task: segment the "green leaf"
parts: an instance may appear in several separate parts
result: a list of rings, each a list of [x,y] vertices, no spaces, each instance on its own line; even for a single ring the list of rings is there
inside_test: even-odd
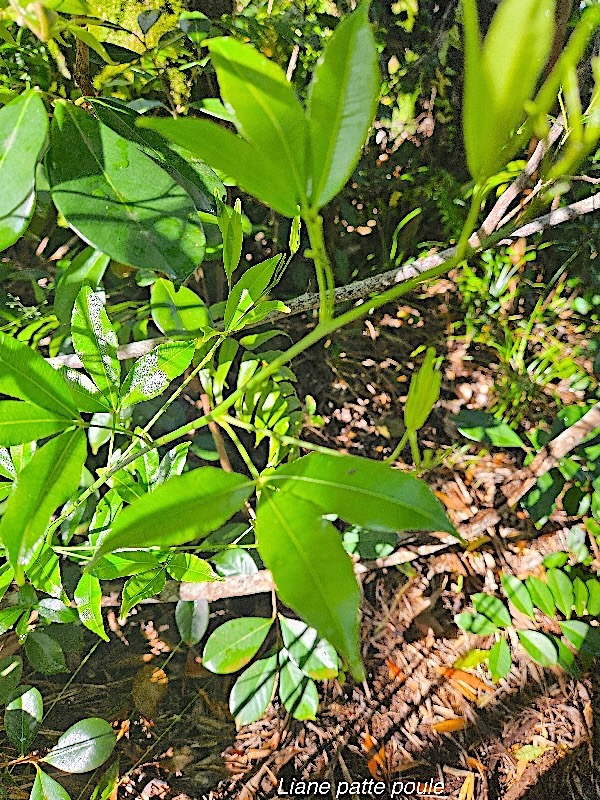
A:
[[[588,596],[588,591],[585,583],[581,578],[576,577],[573,582],[575,616],[581,617],[585,615],[587,606]]]
[[[4,718],[5,732],[8,738],[19,750],[21,754],[25,754],[40,729],[43,715],[43,702],[42,697],[38,689],[30,686],[19,686],[10,698],[6,706]]]
[[[435,354],[434,348],[428,348],[425,359],[419,370],[413,373],[410,384],[404,411],[404,416],[406,428],[412,431],[417,431],[423,426],[439,397],[441,382],[441,371],[434,366]]]
[[[485,442],[500,447],[516,447],[525,448],[523,441],[507,424],[485,412],[467,409],[460,412],[453,418],[460,433],[469,439],[479,442]]]
[[[0,660],[0,704],[4,705],[19,684],[21,679],[23,664],[22,657],[15,655]]]
[[[82,371],[70,368],[62,365],[58,370],[69,387],[74,403],[79,411],[91,413],[103,413],[110,412],[110,408],[109,401],[99,391],[97,387],[89,377]]]
[[[248,551],[238,547],[232,547],[216,554],[211,560],[217,573],[223,577],[235,575],[248,575],[258,573],[258,568],[254,560]]]
[[[209,605],[207,601],[202,599],[191,601],[178,601],[176,605],[175,614],[176,622],[180,637],[184,643],[189,646],[193,646],[199,642],[202,638],[207,629],[209,620]]]
[[[70,797],[64,788],[56,781],[38,768],[29,799],[30,800],[70,800]]]
[[[280,622],[283,641],[287,652],[290,658],[302,671],[306,675],[315,680],[326,680],[336,677],[339,671],[337,655],[334,648],[324,639],[319,639],[317,631],[299,620],[290,619],[280,615]]]
[[[534,576],[529,576],[526,580],[526,585],[533,603],[545,614],[550,617],[554,616],[556,608],[553,596],[547,584]]]
[[[0,197],[0,251],[4,250],[12,245],[19,239],[26,229],[33,213],[35,202],[35,172],[38,159],[46,138],[48,127],[48,117],[43,103],[38,93],[32,90],[24,93],[5,105],[0,111],[0,185],[4,188]]]
[[[219,626],[210,636],[205,646],[202,661],[204,667],[217,674],[228,674],[238,671],[248,663],[258,651],[264,642],[273,623],[273,619],[258,617],[243,617],[227,621]]]
[[[485,649],[473,648],[455,660],[453,667],[456,669],[462,669],[464,670],[474,668],[487,661],[488,661],[490,651]]]
[[[279,694],[286,710],[297,720],[304,720],[315,719],[319,704],[318,692],[314,681],[306,676],[292,661],[285,659],[282,664],[280,671]]]
[[[600,617],[600,582],[596,579],[592,578],[586,581],[586,585],[588,590],[588,598],[587,609],[590,616],[595,617]]]
[[[240,280],[235,284],[228,297],[224,318],[225,328],[228,331],[236,330],[253,320],[253,309],[264,300],[269,290],[279,278],[279,272],[283,259],[283,255],[277,255],[246,270]]]
[[[454,621],[461,629],[476,635],[485,636],[497,632],[498,630],[497,626],[486,617],[481,614],[474,614],[470,612],[466,612],[454,615]]]
[[[109,641],[109,637],[105,632],[101,610],[101,606],[102,592],[98,578],[88,573],[84,573],[78,582],[74,592],[74,598],[78,614],[83,625],[105,641]]]
[[[512,575],[501,574],[501,582],[506,595],[511,604],[519,611],[534,620],[535,615],[532,601],[528,591],[526,585],[516,577]]]
[[[204,536],[224,523],[242,506],[253,490],[253,483],[243,476],[233,473],[227,473],[213,467],[202,467],[179,476],[172,477],[150,494],[145,495],[120,513],[112,529],[105,537],[89,565],[88,569],[104,554],[125,547],[134,547],[142,541],[147,547],[179,545]]]
[[[319,507],[322,514],[336,514],[347,522],[376,530],[402,531],[407,530],[426,530],[454,532],[441,504],[424,482],[411,475],[395,470],[387,464],[353,456],[337,456],[318,453],[313,453],[277,469],[265,478],[268,484],[296,497],[306,500]]]
[[[35,553],[30,563],[26,568],[26,573],[33,586],[40,591],[44,592],[56,598],[64,596],[62,584],[58,557],[53,548],[44,541]]]
[[[331,643],[348,663],[356,680],[361,680],[364,674],[359,645],[359,615],[360,593],[350,558],[343,548],[340,535],[330,522],[323,519],[321,510],[316,506],[285,491],[273,493],[265,488],[257,510],[256,535],[259,553],[266,567],[271,570],[280,599]]]
[[[282,69],[251,46],[228,36],[210,39],[208,45],[213,65],[217,74],[221,95],[226,106],[234,110],[237,131],[260,152],[266,154],[270,160],[270,176],[281,170],[281,160],[285,165],[288,181],[293,189],[297,202],[302,203],[306,199],[307,179],[305,162],[307,125],[303,109]]]
[[[558,654],[557,649],[552,640],[546,635],[538,631],[530,630],[518,630],[517,633],[522,646],[535,662],[545,667],[552,666],[558,663]]]
[[[69,419],[77,416],[77,409],[67,385],[59,373],[55,370],[37,353],[24,344],[0,331],[0,392],[9,396],[32,402],[36,405]]]
[[[552,639],[558,651],[558,665],[566,672],[574,677],[579,678],[580,676],[580,670],[574,655],[567,645],[558,636],[553,636]]]
[[[160,567],[153,570],[137,574],[126,581],[123,587],[121,608],[119,613],[120,619],[125,619],[130,610],[136,605],[144,600],[157,595],[163,590],[166,582],[165,568],[161,565]]]
[[[498,627],[507,627],[513,624],[510,614],[502,601],[494,596],[483,593],[478,593],[471,596],[471,600],[476,611],[484,615]]]
[[[66,664],[63,651],[59,643],[53,638],[47,634],[37,629],[30,633],[25,644],[25,651],[27,658],[34,669],[44,674],[51,675],[69,671]]]
[[[159,345],[136,361],[131,368],[122,385],[120,405],[124,408],[146,401],[163,393],[167,388],[171,381],[183,373],[191,363],[195,350],[194,342],[168,342]]]
[[[65,418],[45,409],[27,402],[9,400],[0,402],[0,445],[8,447],[23,443],[45,438],[66,429],[71,424]]]
[[[9,449],[0,446],[0,477],[7,478],[10,482],[16,477],[16,473]]]
[[[496,684],[508,675],[510,671],[512,663],[512,658],[509,645],[504,638],[500,638],[491,649],[489,655],[489,666],[492,679]]]
[[[191,553],[177,553],[169,557],[165,564],[167,571],[173,579],[182,582],[202,582],[219,580],[219,576],[214,572],[210,564],[206,561]]]
[[[92,794],[90,800],[113,800],[118,790],[119,782],[119,763],[118,759],[111,763],[111,764],[103,774],[100,780],[96,785]]]
[[[87,718],[73,725],[59,738],[57,743],[41,761],[65,772],[73,774],[79,774],[94,770],[104,763],[113,752],[116,742],[116,735],[109,723],[105,719],[95,718]]]
[[[52,195],[55,205],[78,235],[93,246],[120,262],[130,266],[160,271],[180,282],[190,275],[203,259],[205,244],[205,236],[193,204],[185,190],[164,170],[134,145],[71,103],[58,102],[55,106],[48,163],[48,169]]]
[[[176,290],[173,283],[165,279],[158,279],[153,285],[151,291],[151,314],[154,322],[161,332],[170,338],[179,337],[189,338],[201,336],[212,329],[212,322],[207,307],[196,293],[184,286]]]
[[[277,655],[276,654],[267,658],[257,660],[239,676],[231,691],[229,699],[229,706],[231,713],[235,718],[238,728],[256,721],[262,717],[273,697],[275,689],[275,685],[278,672]]]
[[[590,625],[585,622],[577,620],[572,620],[568,621],[564,621],[559,623],[563,634],[567,640],[573,644],[577,650],[581,650],[591,629]]]
[[[222,234],[223,246],[223,264],[227,279],[229,288],[231,288],[231,276],[239,264],[242,250],[243,238],[243,220],[241,212],[241,202],[238,198],[235,202],[235,207],[231,208],[227,206],[217,197],[217,204],[218,210],[217,221]]]
[[[22,608],[16,607],[12,607],[0,610],[0,636],[9,630],[10,630],[22,613]]]
[[[189,442],[182,442],[166,453],[161,460],[155,477],[152,484],[152,489],[165,482],[170,478],[181,474],[185,465],[190,444]]]
[[[45,620],[61,624],[67,624],[77,621],[77,615],[73,609],[65,605],[63,601],[58,598],[51,597],[41,599],[38,605],[38,611],[41,617]]]
[[[216,124],[202,119],[181,118],[176,120],[160,118],[142,118],[137,123],[139,127],[156,130],[171,141],[182,146],[220,171],[233,178],[240,187],[264,203],[283,215],[292,218],[299,212],[294,185],[288,180],[288,174],[274,158],[272,153],[261,151],[248,142]]]
[[[0,524],[0,539],[6,548],[8,559],[15,571],[17,582],[22,577],[24,568],[29,566],[36,549],[44,535],[52,514],[58,506],[66,502],[78,487],[86,454],[85,436],[81,430],[73,430],[59,435],[38,449],[19,475],[16,487],[9,499]]]
[[[128,550],[121,553],[114,553],[103,557],[94,565],[93,573],[99,580],[112,580],[145,572],[160,566],[161,562],[161,552],[153,550]]]
[[[313,208],[320,209],[342,189],[357,163],[375,113],[380,86],[377,47],[368,19],[369,3],[364,2],[338,25],[315,69],[309,91],[307,106],[310,146],[310,201]]]
[[[112,409],[117,409],[120,378],[120,366],[117,354],[118,342],[116,334],[110,322],[99,295],[88,286],[83,286],[76,299],[72,315],[71,331],[74,349],[99,390],[107,399]]]
[[[110,260],[109,256],[91,247],[86,247],[82,252],[78,254],[62,272],[56,285],[54,304],[54,310],[59,321],[65,325],[70,323],[75,300],[83,286],[87,286],[94,290],[99,289],[105,272]]]
[[[557,607],[568,620],[571,615],[574,602],[574,596],[573,587],[570,579],[565,573],[558,569],[548,569],[546,578],[548,586],[551,591]]]

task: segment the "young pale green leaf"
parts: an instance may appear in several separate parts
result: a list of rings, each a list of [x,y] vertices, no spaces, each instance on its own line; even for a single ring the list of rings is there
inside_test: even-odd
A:
[[[542,581],[534,576],[529,576],[526,580],[526,585],[533,603],[546,615],[552,617],[555,615],[556,608],[552,594],[546,583]]]
[[[137,574],[126,581],[123,587],[121,608],[119,613],[120,619],[125,619],[130,610],[136,605],[144,600],[157,595],[164,589],[166,581],[165,567],[161,566],[153,570]]]
[[[519,630],[517,633],[522,646],[535,662],[545,667],[557,664],[558,658],[558,654],[557,649],[552,639],[543,633],[533,630]]]
[[[404,411],[404,416],[406,428],[412,431],[417,431],[423,426],[439,397],[441,382],[441,371],[434,366],[435,354],[434,348],[428,348],[425,359],[418,371],[413,374],[410,384]]]
[[[322,514],[336,514],[347,522],[370,529],[396,531],[419,530],[454,532],[441,504],[424,482],[411,475],[395,470],[386,464],[354,456],[341,456],[313,453],[281,467],[266,477],[267,482],[288,494],[309,501],[320,509]]]
[[[227,473],[213,467],[202,467],[179,476],[172,477],[153,492],[145,495],[120,513],[112,529],[103,539],[87,569],[88,569],[104,554],[121,548],[134,547],[142,542],[147,546],[168,546],[182,544],[194,539],[199,539],[219,527],[240,509],[253,490],[253,482],[236,473]]]
[[[484,615],[497,626],[501,628],[510,626],[512,622],[510,614],[502,601],[497,597],[483,593],[473,594],[471,598],[474,607],[477,612]]]
[[[501,580],[502,586],[509,601],[517,610],[533,619],[535,615],[532,601],[528,591],[526,585],[515,576],[506,574],[501,574]]]
[[[59,738],[57,743],[41,761],[68,773],[79,774],[94,770],[103,764],[113,752],[116,742],[115,732],[106,720],[98,718],[87,718],[73,725]]]
[[[0,660],[0,704],[3,706],[19,684],[21,679],[23,664],[22,657],[15,655]]]
[[[512,663],[512,658],[509,645],[504,638],[500,638],[493,646],[489,653],[489,667],[492,679],[496,683],[506,677],[510,671]]]
[[[178,601],[175,610],[175,616],[177,627],[183,643],[189,646],[193,646],[199,642],[202,638],[207,629],[209,620],[209,605],[207,601],[202,599],[191,601]]]
[[[490,620],[481,614],[476,614],[469,612],[463,612],[454,616],[454,621],[461,629],[474,634],[483,636],[497,632],[499,628]]]
[[[364,2],[338,25],[315,69],[309,91],[307,113],[309,129],[310,171],[310,204],[315,209],[321,209],[342,189],[357,163],[375,113],[380,86],[377,48],[368,18],[369,2]]]
[[[206,561],[191,553],[175,553],[165,562],[165,566],[170,576],[175,580],[182,582],[203,582],[220,580],[219,576],[214,572],[210,564]]]
[[[244,190],[283,215],[292,218],[299,212],[294,184],[288,179],[288,170],[282,170],[280,160],[274,154],[261,151],[245,140],[216,124],[202,119],[181,118],[176,120],[160,118],[143,118],[137,122],[139,127],[156,130],[171,141],[182,146],[231,178]]]
[[[171,381],[183,373],[191,363],[195,350],[194,342],[168,342],[159,345],[136,361],[131,368],[122,385],[120,404],[123,408],[151,399],[163,393]]]
[[[568,620],[571,615],[574,602],[574,594],[572,582],[568,576],[560,569],[553,568],[548,570],[546,578],[548,586],[552,594],[557,607]]]
[[[177,290],[172,282],[165,279],[158,279],[153,285],[151,291],[151,314],[154,322],[161,332],[170,338],[180,337],[185,338],[200,337],[212,329],[212,322],[208,309],[199,296],[189,288],[183,286]]]
[[[218,224],[221,231],[223,243],[223,264],[230,290],[231,288],[231,276],[239,264],[242,250],[243,238],[243,221],[241,211],[241,203],[238,197],[235,203],[235,207],[231,208],[226,205],[217,197],[218,214],[217,217]]]
[[[588,598],[587,609],[590,616],[595,617],[600,617],[600,581],[594,578],[586,580],[586,586],[588,590]]]
[[[0,109],[0,184],[3,188],[0,198],[0,252],[14,244],[26,229],[33,213],[35,202],[35,172],[38,159],[46,138],[48,127],[48,115],[38,92],[31,90],[22,94]]]
[[[244,671],[238,678],[231,691],[229,699],[229,707],[238,728],[256,721],[262,717],[273,697],[278,672],[277,655],[275,654],[267,658],[257,660]]]
[[[60,374],[49,365],[41,356],[26,345],[0,331],[0,393],[31,402],[38,406],[62,416],[69,420],[78,416],[77,409],[67,385]]]
[[[0,538],[6,549],[9,562],[13,567],[18,581],[23,574],[23,569],[29,566],[36,549],[44,535],[52,514],[58,506],[66,502],[78,487],[86,454],[85,436],[80,429],[60,434],[35,451],[32,458],[19,474],[17,485],[9,499],[0,524]]]
[[[19,750],[22,755],[27,751],[35,738],[41,726],[43,711],[43,702],[42,697],[38,689],[30,686],[19,686],[11,696],[6,706],[4,718],[5,732],[8,738]]]
[[[36,629],[29,634],[25,644],[25,652],[28,660],[34,669],[46,675],[52,675],[69,671],[67,667],[63,651],[59,643],[52,637],[40,630]]]
[[[100,585],[99,579],[94,575],[87,573],[83,573],[74,591],[74,598],[78,614],[83,625],[105,641],[109,641],[109,638],[105,631],[102,617],[101,608],[102,591]]]
[[[192,201],[185,190],[163,169],[134,145],[71,103],[56,102],[52,125],[48,169],[54,203],[73,229],[86,241],[115,260],[130,266],[160,271],[180,282],[190,275],[203,259],[205,244],[205,236]]]
[[[333,525],[322,517],[323,511],[308,501],[282,490],[276,493],[264,488],[257,511],[256,534],[259,553],[266,567],[271,570],[280,599],[298,614],[334,646],[348,663],[354,677],[361,681],[365,670],[360,656],[358,611],[360,600],[360,593],[350,558],[343,547],[340,535]]]
[[[318,637],[317,631],[309,627],[301,621],[280,616],[280,622],[283,641],[289,658],[309,677],[315,680],[326,680],[336,677],[339,671],[338,658],[334,648],[325,640]]]
[[[96,291],[99,287],[110,260],[109,256],[91,247],[86,247],[82,252],[78,254],[62,272],[56,285],[54,304],[54,310],[59,321],[66,325],[70,323],[74,304],[78,294],[83,286],[87,286]]]
[[[588,591],[585,583],[581,578],[577,577],[573,580],[574,603],[574,607],[576,616],[580,617],[585,615],[587,607],[588,595]]]
[[[8,447],[36,440],[42,439],[64,430],[70,426],[70,422],[62,416],[27,402],[9,400],[0,402],[0,445]]]
[[[71,800],[70,796],[64,788],[55,780],[38,768],[32,789],[30,795],[29,800]]]
[[[260,152],[267,155],[272,163],[271,172],[281,168],[279,160],[283,160],[288,180],[294,190],[297,201],[301,203],[305,200],[307,184],[306,165],[306,139],[307,127],[304,112],[291,84],[280,67],[251,46],[229,36],[211,39],[208,45],[225,106],[233,110],[238,132]]]
[[[286,709],[296,720],[315,720],[319,701],[317,688],[313,680],[309,678],[290,660],[284,657],[281,666],[279,680],[279,695]]]
[[[226,330],[231,331],[236,330],[251,321],[253,309],[264,299],[270,289],[278,279],[283,256],[277,255],[248,269],[234,286],[229,295],[226,307],[224,321]]]
[[[246,665],[258,651],[264,642],[273,623],[273,619],[258,617],[243,617],[227,621],[219,626],[210,636],[205,646],[202,661],[204,667],[217,674],[227,674],[236,672]]]
[[[477,648],[473,648],[465,653],[464,655],[460,656],[454,661],[453,666],[456,669],[460,669],[465,670],[474,668],[488,661],[490,651],[488,650]]]
[[[82,363],[101,393],[106,397],[112,409],[117,409],[120,380],[120,365],[117,354],[118,340],[99,295],[88,286],[83,286],[76,298],[72,315],[71,329],[73,345]]]

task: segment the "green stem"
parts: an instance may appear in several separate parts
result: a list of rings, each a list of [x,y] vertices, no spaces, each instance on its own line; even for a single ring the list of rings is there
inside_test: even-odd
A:
[[[322,453],[331,456],[337,456],[341,455],[339,451],[319,445],[300,439],[282,434],[266,429],[261,429],[261,434],[265,435],[269,438],[274,439],[282,444]],[[219,419],[222,426],[224,421],[228,423],[228,425],[240,428],[249,432],[256,433],[256,428],[252,425],[244,422],[228,415],[224,415]]]
[[[417,434],[416,431],[411,431],[408,438],[410,443],[411,453],[414,465],[416,469],[420,469],[421,465],[421,459],[420,452],[418,446]]]
[[[385,459],[385,463],[393,463],[398,458],[406,443],[409,437],[409,433],[408,428],[404,433],[400,440],[398,444],[390,456]]]
[[[236,447],[240,455],[252,477],[256,480],[260,479],[260,474],[253,463],[246,449],[233,429],[226,418],[223,417],[219,420],[219,424],[227,434]]]
[[[316,212],[306,210],[303,214],[310,242],[310,249],[305,252],[310,256],[314,262],[320,298],[319,319],[321,323],[333,318],[335,284],[332,266],[325,246],[322,217]]]

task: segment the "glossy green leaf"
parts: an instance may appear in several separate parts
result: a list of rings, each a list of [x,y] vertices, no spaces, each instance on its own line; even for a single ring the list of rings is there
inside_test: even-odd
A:
[[[550,617],[554,616],[556,608],[553,596],[547,584],[534,576],[529,576],[526,580],[526,585],[533,603],[545,614]]]
[[[55,780],[38,768],[29,799],[30,800],[71,800],[69,795],[65,789]]]
[[[214,572],[211,565],[206,561],[191,553],[176,553],[168,558],[165,564],[168,574],[175,580],[182,582],[202,582],[220,580],[219,576]]]
[[[74,302],[83,286],[87,286],[94,290],[100,289],[101,282],[110,260],[109,256],[91,247],[86,247],[82,252],[78,254],[62,272],[56,285],[54,304],[54,310],[59,321],[64,324],[70,324]]]
[[[7,447],[45,438],[66,429],[71,424],[65,418],[45,409],[27,402],[9,400],[0,402],[0,445]]]
[[[573,586],[570,579],[562,570],[556,569],[548,569],[546,578],[548,586],[551,591],[557,607],[568,620],[571,615],[574,602],[574,595]]]
[[[600,617],[600,583],[597,579],[591,578],[586,581],[586,585],[588,590],[588,598],[587,609],[590,616],[595,617]]]
[[[485,442],[500,447],[516,447],[525,448],[524,444],[520,437],[505,423],[489,414],[481,411],[467,409],[460,412],[454,419],[460,433],[469,439],[479,442]]]
[[[18,581],[25,567],[29,565],[36,549],[44,535],[52,514],[58,506],[66,502],[78,487],[86,454],[85,437],[81,429],[62,433],[36,450],[32,459],[20,472],[16,488],[9,498],[0,526],[0,539],[6,548],[8,559],[14,569]]]
[[[248,575],[258,573],[258,568],[253,558],[247,550],[237,547],[232,547],[216,554],[211,560],[217,573],[223,577],[235,575]]]
[[[519,611],[532,619],[535,618],[535,614],[532,601],[528,591],[526,585],[515,576],[511,575],[501,574],[501,582],[506,595],[511,604]]]
[[[10,696],[20,683],[23,667],[22,657],[15,655],[0,659],[0,704],[4,705]]]
[[[323,519],[321,510],[311,503],[286,491],[274,493],[265,488],[262,494],[257,513],[256,534],[259,553],[266,567],[271,570],[280,599],[292,609],[334,646],[348,663],[356,680],[361,680],[364,674],[359,645],[359,615],[360,593],[350,558],[343,547],[340,535],[330,522]]]
[[[119,613],[120,619],[125,619],[130,610],[136,605],[146,599],[156,596],[164,589],[166,581],[165,568],[161,566],[153,570],[137,574],[126,581],[123,587],[121,608]]]
[[[262,717],[273,697],[278,672],[277,655],[275,654],[267,658],[257,660],[246,669],[238,678],[231,691],[229,699],[229,707],[238,728],[256,721]]]
[[[585,622],[577,620],[568,620],[559,623],[563,634],[567,640],[573,644],[577,650],[581,650],[591,629],[589,624]]]
[[[273,623],[273,619],[258,617],[243,617],[227,621],[219,626],[210,636],[205,645],[202,662],[207,669],[218,674],[228,674],[238,671],[248,663],[259,650],[266,638]]]
[[[545,667],[552,666],[558,663],[558,654],[557,649],[553,641],[546,635],[538,631],[530,630],[519,630],[517,633],[522,646],[535,662]]]
[[[0,109],[0,184],[3,188],[0,198],[0,252],[14,244],[26,230],[34,210],[35,200],[35,172],[38,159],[46,138],[48,127],[48,115],[38,92],[31,90],[20,95]]]
[[[79,618],[83,625],[105,641],[109,641],[109,638],[105,631],[101,610],[102,591],[98,577],[84,572],[77,584],[74,593],[74,598]]]
[[[88,718],[74,724],[59,738],[57,743],[41,761],[47,763],[65,772],[76,774],[84,773],[95,769],[105,762],[113,752],[116,742],[115,732],[106,720],[98,718]]]
[[[585,583],[581,578],[577,577],[573,580],[574,603],[574,607],[576,616],[580,617],[585,615],[586,613],[588,597],[588,591]]]
[[[238,329],[253,320],[253,310],[266,296],[271,287],[278,281],[283,255],[277,255],[248,269],[234,286],[229,295],[224,316],[225,329],[230,331]]]
[[[481,614],[476,614],[469,612],[454,615],[454,621],[461,629],[474,634],[483,636],[498,632],[497,626],[486,617]]]
[[[315,680],[326,680],[336,677],[339,671],[338,658],[334,648],[325,640],[319,638],[316,630],[307,626],[302,621],[284,617],[280,615],[280,622],[283,641],[288,655],[293,662],[301,669],[304,674]]]
[[[307,500],[320,508],[322,514],[336,514],[347,522],[376,530],[426,530],[454,532],[441,504],[424,482],[411,475],[395,470],[387,464],[353,456],[337,456],[318,453],[313,453],[281,467],[265,478],[269,484],[288,494]]]
[[[38,605],[38,612],[41,618],[47,621],[62,624],[74,623],[77,619],[77,614],[73,609],[65,605],[63,601],[58,598],[51,597],[41,599]]]
[[[201,262],[204,254],[205,237],[194,206],[186,191],[164,170],[134,145],[71,103],[58,102],[55,107],[48,164],[49,179],[54,203],[73,229],[87,242],[119,262],[132,266],[161,271],[174,280],[181,281],[188,277]]]
[[[31,665],[35,670],[47,675],[52,675],[69,671],[67,667],[63,651],[59,643],[45,632],[36,629],[30,633],[25,644],[25,651],[27,658]]]
[[[177,290],[172,282],[164,279],[158,279],[153,285],[151,291],[151,314],[154,322],[161,332],[170,338],[178,337],[189,338],[201,336],[212,328],[212,323],[207,307],[198,295],[190,289],[184,286]]]
[[[25,344],[5,334],[0,331],[0,392],[9,396],[32,402],[36,405],[69,419],[77,415],[77,409],[67,385],[60,374],[49,365],[44,359]]]
[[[207,630],[210,612],[208,601],[201,599],[191,601],[178,601],[175,610],[175,614],[176,622],[180,637],[184,643],[189,646],[193,646],[201,640]]]
[[[100,392],[95,384],[83,371],[70,368],[62,365],[58,370],[69,387],[74,403],[79,411],[91,413],[103,413],[110,412],[109,400]]]
[[[316,67],[310,87],[307,105],[310,146],[310,203],[313,208],[320,209],[342,189],[357,163],[375,113],[380,88],[377,47],[368,19],[369,2],[362,2],[354,12],[339,23]]]
[[[484,615],[498,627],[508,627],[513,623],[510,614],[502,601],[497,597],[483,593],[473,594],[471,598],[474,607],[477,612]]]
[[[5,732],[8,738],[19,750],[21,754],[26,753],[41,727],[43,712],[43,702],[42,697],[38,689],[30,686],[19,686],[9,699],[7,703],[4,718]]]
[[[183,544],[191,540],[201,538],[227,521],[243,504],[253,491],[253,483],[243,476],[233,473],[227,473],[213,467],[202,467],[179,476],[174,476],[151,493],[144,496],[120,513],[112,529],[103,540],[94,557],[94,562],[103,554],[125,547],[134,547],[143,541],[146,546],[167,546]]]
[[[495,684],[506,677],[510,671],[512,663],[512,657],[508,643],[504,638],[500,638],[493,646],[489,653],[489,667],[492,678]]]
[[[120,380],[120,365],[117,354],[118,340],[99,295],[88,286],[83,286],[75,301],[72,316],[71,328],[73,345],[78,356],[99,390],[107,399],[112,409],[118,408],[118,396]]]
[[[285,659],[282,664],[279,676],[279,694],[285,708],[297,720],[315,720],[319,702],[318,692],[314,681],[306,676],[292,661]]]
[[[136,360],[122,384],[120,405],[126,407],[146,401],[163,393],[167,388],[172,380],[181,375],[191,363],[195,350],[194,342],[168,342],[159,345],[145,355]]]
[[[181,118],[176,120],[160,118],[143,118],[137,122],[139,127],[156,130],[171,141],[182,146],[217,169],[234,179],[239,186],[258,199],[283,215],[292,218],[299,212],[294,185],[288,180],[287,170],[282,169],[278,158],[274,159],[273,154],[260,151],[247,141],[218,125],[202,119]]]

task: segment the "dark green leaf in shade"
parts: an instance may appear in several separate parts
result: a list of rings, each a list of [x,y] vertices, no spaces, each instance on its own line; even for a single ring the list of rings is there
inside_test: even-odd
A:
[[[574,602],[574,594],[572,582],[568,576],[561,570],[553,568],[548,570],[546,577],[548,586],[551,591],[557,607],[568,620],[571,615]]]
[[[136,361],[131,368],[122,385],[120,403],[122,407],[128,407],[153,398],[163,393],[167,388],[171,381],[182,374],[190,364],[195,351],[195,346],[193,342],[168,342],[159,345]]]
[[[36,687],[26,686],[19,686],[9,698],[6,706],[4,718],[5,732],[8,738],[19,750],[21,754],[26,753],[40,729],[43,715],[43,702],[41,694]]]
[[[517,633],[522,646],[535,662],[545,667],[552,666],[558,663],[558,652],[554,643],[550,637],[541,632],[533,630],[519,630]]]
[[[20,683],[23,666],[22,658],[17,655],[13,655],[0,660],[0,704],[3,705],[7,702],[9,697]]]
[[[38,768],[29,799],[30,800],[71,800],[69,795],[65,789],[55,780]]]
[[[113,800],[118,790],[119,784],[119,760],[113,761],[101,777],[99,781],[96,785],[92,794],[90,800]]]
[[[534,576],[529,576],[526,580],[526,585],[533,603],[546,615],[550,617],[554,616],[556,608],[552,594],[547,584]]]
[[[505,423],[488,413],[475,410],[467,409],[460,412],[454,419],[458,429],[466,438],[479,442],[485,442],[500,447],[516,447],[525,448],[524,444],[520,437]]]
[[[58,598],[49,597],[41,599],[38,605],[38,612],[41,618],[47,621],[62,624],[71,623],[77,621],[77,614],[73,609],[65,605],[63,601]]]
[[[274,493],[265,488],[257,510],[256,535],[259,553],[265,565],[272,573],[280,599],[313,627],[336,648],[348,664],[356,680],[362,680],[364,673],[359,644],[359,615],[360,593],[350,558],[344,549],[339,533],[328,520],[323,519],[321,509],[309,502],[286,491]]]
[[[68,428],[72,423],[64,417],[27,402],[7,400],[0,402],[0,445],[7,447],[45,438]]]
[[[202,638],[207,629],[209,620],[209,605],[207,601],[202,599],[191,601],[178,601],[175,610],[175,615],[177,627],[182,640],[187,646],[192,646],[198,643]]]
[[[562,639],[556,636],[552,636],[552,639],[558,651],[558,659],[557,664],[568,674],[576,678],[580,677],[581,671],[572,650],[564,643]]]
[[[231,691],[229,699],[229,707],[238,728],[256,721],[262,717],[273,697],[278,672],[277,653],[267,658],[257,660],[246,669],[238,678]]]
[[[207,641],[204,649],[202,662],[205,668],[218,674],[227,674],[236,672],[245,666],[259,650],[266,638],[273,623],[273,619],[258,617],[242,617],[225,622],[215,629]]]
[[[189,338],[201,336],[213,328],[209,312],[205,304],[197,294],[187,287],[183,286],[177,289],[172,282],[165,279],[159,278],[153,285],[151,291],[151,314],[154,322],[161,332],[170,338],[178,337]]]
[[[489,653],[489,667],[492,678],[495,684],[506,677],[510,671],[512,663],[512,658],[509,646],[505,638],[500,638],[493,646]]]
[[[535,615],[532,601],[528,591],[526,585],[515,576],[506,574],[501,574],[501,581],[503,588],[508,599],[517,610],[533,619]]]
[[[84,573],[79,580],[74,592],[74,598],[78,614],[83,625],[105,641],[109,641],[109,637],[105,632],[101,610],[101,606],[102,592],[99,580],[96,576],[88,573]]]
[[[25,651],[27,658],[31,665],[35,670],[47,675],[52,675],[68,671],[63,651],[61,647],[57,641],[46,633],[36,629],[30,633],[25,644]]]
[[[473,594],[471,598],[474,607],[477,612],[484,615],[498,627],[506,627],[512,625],[512,619],[507,609],[502,601],[494,596],[483,593]]]
[[[74,724],[59,738],[57,743],[41,761],[47,763],[65,772],[79,774],[94,770],[103,764],[113,752],[116,742],[115,732],[106,720],[98,718],[87,718]]]
[[[318,708],[319,700],[317,688],[313,680],[309,678],[282,652],[280,660],[281,664],[279,676],[279,695],[286,709],[296,720],[310,720],[315,719]]]
[[[307,626],[302,621],[284,617],[280,614],[280,622],[283,641],[288,655],[293,662],[309,677],[315,680],[325,680],[337,677],[339,670],[338,659],[335,649],[325,640],[319,638],[316,630]]]
[[[99,289],[105,272],[110,260],[109,256],[91,247],[85,247],[70,263],[61,274],[56,285],[54,304],[54,309],[57,317],[61,323],[66,325],[70,323],[73,307],[77,296],[83,286],[87,286],[94,290]]]
[[[125,619],[130,610],[136,605],[144,600],[157,595],[163,590],[166,582],[165,568],[161,565],[159,568],[138,574],[130,578],[125,582],[122,592],[122,601],[119,615],[121,619]]]

